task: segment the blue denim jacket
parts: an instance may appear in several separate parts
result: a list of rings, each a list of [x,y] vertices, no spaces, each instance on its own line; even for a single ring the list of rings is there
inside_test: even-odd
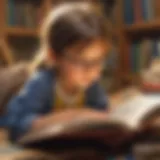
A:
[[[55,78],[55,74],[53,71],[47,70],[41,70],[36,72],[32,78],[28,80],[24,87],[17,96],[13,97],[11,101],[9,102],[6,115],[5,116],[6,126],[9,130],[10,132],[10,136],[12,140],[15,140],[27,132],[30,128],[32,124],[33,120],[40,116],[49,113],[52,109],[53,111],[54,94]],[[107,105],[107,100],[106,95],[103,91],[103,90],[97,82],[92,85],[92,86],[88,88],[85,94],[85,105],[90,107],[94,109],[102,110],[106,109]]]

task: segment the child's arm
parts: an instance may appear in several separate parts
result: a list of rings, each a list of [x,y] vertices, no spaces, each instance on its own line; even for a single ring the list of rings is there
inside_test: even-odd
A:
[[[48,80],[43,72],[38,72],[32,79],[28,81],[22,90],[17,96],[12,99],[8,105],[7,115],[8,127],[8,128],[10,132],[11,139],[14,140],[18,138],[18,137],[22,135],[30,129],[32,125],[33,121],[34,121],[43,113],[44,107],[46,107],[47,102],[46,102],[48,97],[49,91],[48,89],[49,85]]]

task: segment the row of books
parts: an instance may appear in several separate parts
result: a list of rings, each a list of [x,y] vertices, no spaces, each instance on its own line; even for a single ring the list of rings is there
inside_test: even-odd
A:
[[[160,18],[160,1],[158,0],[124,0],[124,19],[126,24],[130,24],[139,22],[144,21],[149,21]]]
[[[129,60],[130,68],[131,72],[136,73],[141,71],[149,66],[152,60],[156,58],[160,58],[160,39],[143,39],[145,40],[137,41],[134,42],[130,45],[129,50]]]
[[[42,13],[41,8],[37,6],[31,1],[24,1],[8,0],[8,7],[7,12],[8,18],[7,16],[8,21],[8,25],[11,26],[25,27],[32,28],[37,27],[40,22],[40,21],[42,18]]]

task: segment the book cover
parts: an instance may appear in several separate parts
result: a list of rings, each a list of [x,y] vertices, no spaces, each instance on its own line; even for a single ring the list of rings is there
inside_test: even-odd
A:
[[[57,147],[54,142],[61,142],[61,145],[66,145],[63,140],[69,141],[70,140],[74,146],[78,142],[84,142],[83,140],[89,141],[90,140],[98,140],[108,145],[112,144],[113,145],[125,142],[130,139],[131,141],[133,135],[131,134],[136,134],[136,131],[142,131],[143,135],[143,129],[148,129],[152,128],[152,120],[158,118],[159,114],[157,114],[160,109],[160,101],[159,97],[152,95],[137,95],[119,105],[107,114],[104,111],[103,113],[88,109],[78,110],[69,110],[60,112],[53,114],[48,115],[43,118],[40,125],[33,128],[27,133],[18,140],[19,144],[23,145],[32,144],[45,144],[39,142],[45,142],[46,145],[51,147],[51,145],[56,148]],[[40,147],[39,145],[36,147]]]

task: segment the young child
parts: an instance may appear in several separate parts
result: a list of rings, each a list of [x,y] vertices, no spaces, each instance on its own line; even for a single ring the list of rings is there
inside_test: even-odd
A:
[[[42,56],[43,60],[43,64],[33,75],[24,86],[24,87],[18,95],[12,99],[8,105],[8,110],[7,114],[8,120],[8,126],[12,140],[15,140],[24,134],[34,126],[38,125],[45,115],[49,113],[67,109],[68,108],[78,108],[86,107],[100,111],[106,110],[108,106],[106,95],[99,84],[99,80],[104,61],[110,45],[109,41],[110,39],[110,33],[106,24],[107,23],[101,13],[90,4],[85,2],[77,3],[65,3],[54,9],[46,19],[42,31],[42,45],[45,49]]]

